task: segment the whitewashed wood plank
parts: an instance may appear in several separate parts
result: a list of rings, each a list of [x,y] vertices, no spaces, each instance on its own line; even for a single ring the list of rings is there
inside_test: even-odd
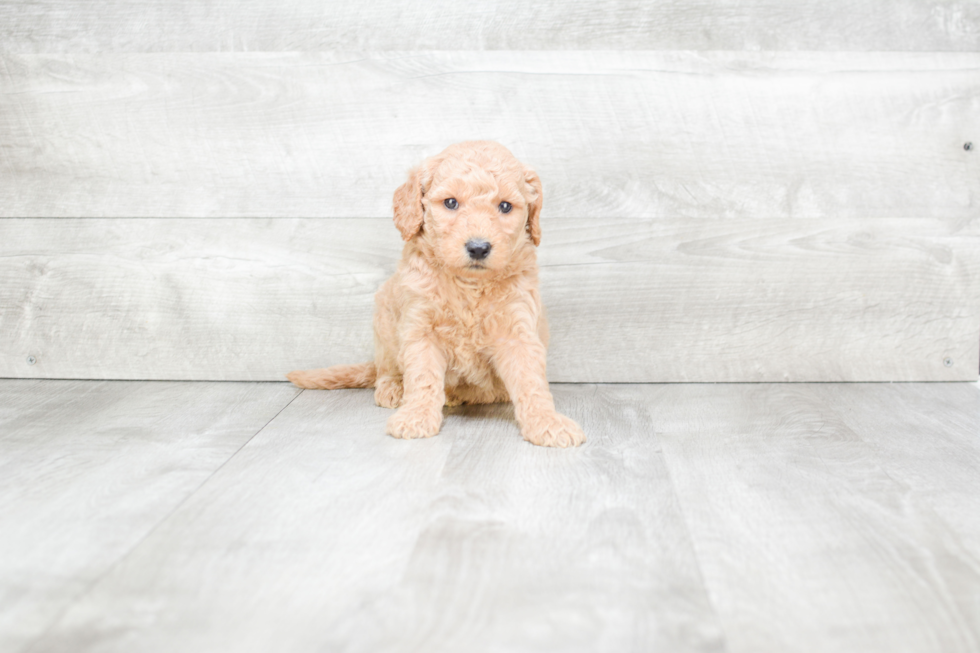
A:
[[[980,355],[980,290],[980,240],[967,225],[935,220],[607,220],[545,218],[540,256],[543,297],[549,312],[552,335],[548,373],[553,380],[580,382],[927,380],[976,380]],[[0,220],[0,373],[7,377],[279,380],[289,370],[372,359],[373,293],[394,268],[402,242],[388,219]]]
[[[304,392],[99,583],[69,609],[61,621],[34,645],[33,651],[323,651],[332,634],[327,627],[333,617],[389,590],[405,571],[453,440],[451,435],[407,442],[384,435],[384,423],[391,411],[374,406],[371,391]]]
[[[707,587],[732,653],[763,651],[976,651],[980,644],[980,619],[975,598],[980,589],[980,569],[970,548],[917,495],[882,469],[880,455],[854,434],[835,412],[839,407],[805,385],[742,385],[723,386],[665,385],[650,406],[677,495],[688,524]],[[855,401],[843,390],[838,398]]]
[[[980,238],[964,234],[959,225],[926,220],[707,220],[557,222],[549,248],[542,247],[542,283],[552,331],[551,369],[556,380],[614,382],[973,380],[980,365],[980,307],[973,308],[980,289]]]
[[[886,468],[893,456],[859,438],[839,419],[848,409],[894,411],[896,420],[951,409],[943,421],[958,428],[971,422],[977,406],[950,385],[903,387],[909,405],[868,403],[867,388],[788,385],[555,387],[560,407],[587,425],[591,442],[575,451],[543,451],[521,443],[505,406],[452,410],[444,433],[431,441],[398,442],[380,434],[387,411],[372,406],[369,391],[307,392],[298,399],[76,603],[32,651],[311,650],[491,650],[574,650],[584,644],[567,633],[594,635],[603,620],[620,628],[587,650],[649,650],[641,637],[625,648],[615,638],[625,631],[665,635],[671,650],[786,651],[974,651],[980,625],[975,606],[980,577],[970,546]],[[690,583],[688,539],[675,528],[678,503],[683,511],[716,617]],[[630,581],[666,580],[661,592],[631,585],[605,601],[596,601],[634,563],[644,567]],[[933,467],[930,481],[956,493],[958,480]],[[576,591],[576,578],[608,572],[588,582],[587,600]],[[591,619],[560,620],[562,614],[582,615],[585,607],[600,613]],[[532,617],[517,610],[541,617],[534,632],[522,628]],[[628,620],[647,607],[650,620]],[[643,427],[652,419],[657,435]]]
[[[376,651],[725,651],[722,633],[704,590],[696,560],[653,429],[648,407],[651,387],[555,385],[556,407],[580,423],[590,438],[585,446],[572,452],[535,448],[519,438],[510,405],[463,407],[450,411],[442,433],[455,439],[424,528],[398,586],[337,616],[330,628],[337,630],[329,650]]]
[[[980,142],[980,53],[517,52],[259,53],[205,54],[5,55],[0,66],[0,138],[5,144],[0,162],[0,217],[381,217],[390,215],[391,196],[411,165],[457,141],[475,138],[498,139],[539,172],[545,187],[545,210],[552,216],[675,217],[975,217],[980,201],[980,149],[963,150],[965,141]]]
[[[402,242],[390,220],[147,220],[0,220],[3,274],[0,284],[0,331],[12,334],[0,340],[5,364],[0,376],[108,378],[284,380],[284,373],[326,351],[365,360],[373,358],[371,323],[374,292],[396,266]]]
[[[373,50],[456,49],[700,49],[893,51],[908,50],[939,51],[980,49],[980,12],[976,3],[965,0],[814,0],[790,3],[779,0],[688,2],[676,0],[637,3],[626,0],[607,0],[600,5],[586,0],[573,0],[527,3],[516,0],[493,0],[476,4],[447,0],[432,0],[422,4],[399,0],[352,3],[308,0],[290,3],[171,0],[111,0],[92,5],[62,0],[36,0],[29,3],[6,0],[0,4],[0,52],[38,52],[259,51],[353,49]]]
[[[557,387],[558,406],[583,422],[594,436],[587,448],[573,452],[538,449],[521,440],[508,408],[500,406],[450,411],[443,433],[431,440],[406,442],[383,436],[383,419],[389,411],[372,407],[368,391],[305,392],[176,513],[67,613],[64,619],[35,646],[34,651],[319,651],[650,650],[658,644],[677,651],[723,651],[722,637],[703,589],[691,547],[645,411],[634,407],[641,388]]]
[[[893,478],[909,487],[916,497],[942,517],[949,530],[957,534],[964,547],[972,553],[976,565],[980,568],[980,388],[975,384],[900,384],[843,386],[829,385],[816,389],[818,396],[831,405],[849,427],[876,452],[881,467]],[[976,615],[980,615],[980,589],[972,588]]]
[[[11,653],[24,650],[53,624],[71,604],[133,548],[298,394],[286,385],[120,382],[0,381],[0,642],[0,650]]]

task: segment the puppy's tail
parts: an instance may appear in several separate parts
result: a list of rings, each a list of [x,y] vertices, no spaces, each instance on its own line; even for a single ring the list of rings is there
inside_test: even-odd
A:
[[[355,365],[338,365],[322,369],[294,371],[286,375],[290,381],[301,388],[312,389],[370,388],[374,386],[377,374],[375,363],[371,362]]]

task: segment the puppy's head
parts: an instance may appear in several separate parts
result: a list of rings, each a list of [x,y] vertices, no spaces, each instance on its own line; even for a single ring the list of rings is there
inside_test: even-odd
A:
[[[437,264],[458,275],[474,276],[505,269],[522,248],[540,244],[539,218],[543,200],[541,183],[536,173],[522,164],[503,145],[488,141],[473,141],[456,144],[412,170],[407,182],[397,189],[394,195],[394,220],[405,241],[417,239],[419,245]]]

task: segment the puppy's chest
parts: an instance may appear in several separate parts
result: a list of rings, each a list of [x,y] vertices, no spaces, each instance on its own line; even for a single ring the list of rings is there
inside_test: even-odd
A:
[[[450,367],[462,369],[474,369],[486,367],[489,363],[490,348],[492,343],[490,333],[495,325],[492,303],[477,309],[464,305],[443,305],[436,316],[433,326],[434,334],[443,345],[448,355]]]

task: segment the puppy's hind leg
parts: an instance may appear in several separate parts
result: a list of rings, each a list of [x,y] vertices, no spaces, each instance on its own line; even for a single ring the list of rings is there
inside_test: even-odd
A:
[[[392,351],[387,345],[387,341],[378,334],[375,339],[377,378],[375,384],[375,401],[378,406],[386,408],[396,408],[401,404],[403,396],[403,382],[402,375],[397,366],[397,353]],[[392,339],[396,337],[392,332],[387,336]]]
[[[401,404],[403,395],[403,384],[401,379],[391,375],[379,375],[375,384],[375,401],[378,406],[386,408],[396,408]]]

